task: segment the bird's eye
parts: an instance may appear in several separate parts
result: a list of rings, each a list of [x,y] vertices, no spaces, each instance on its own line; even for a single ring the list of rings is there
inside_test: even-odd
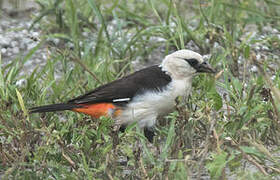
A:
[[[198,64],[198,60],[196,59],[185,59],[190,65],[194,67],[195,66]]]

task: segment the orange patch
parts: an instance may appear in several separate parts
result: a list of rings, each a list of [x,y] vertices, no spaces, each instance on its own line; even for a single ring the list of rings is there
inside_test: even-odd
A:
[[[83,113],[91,116],[95,118],[98,118],[102,116],[112,116],[112,117],[120,115],[121,111],[121,110],[116,108],[112,103],[96,103],[98,104],[94,104],[88,105],[90,104],[84,104],[82,108],[75,108],[71,110],[73,111]]]

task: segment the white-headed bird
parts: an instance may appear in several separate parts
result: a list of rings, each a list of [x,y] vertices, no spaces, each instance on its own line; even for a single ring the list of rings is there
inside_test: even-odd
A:
[[[98,118],[102,116],[108,116],[115,120],[115,123],[123,127],[130,123],[137,122],[140,128],[144,128],[144,133],[150,142],[152,141],[154,134],[152,130],[158,116],[162,116],[167,114],[173,110],[175,106],[175,99],[179,96],[187,97],[191,91],[192,83],[192,78],[199,73],[214,73],[215,71],[208,63],[204,61],[201,55],[190,50],[179,50],[165,57],[160,65],[155,65],[142,69],[122,78],[101,86],[85,94],[72,99],[65,103],[54,104],[30,108],[30,113],[60,111],[69,110],[86,114],[94,118]]]

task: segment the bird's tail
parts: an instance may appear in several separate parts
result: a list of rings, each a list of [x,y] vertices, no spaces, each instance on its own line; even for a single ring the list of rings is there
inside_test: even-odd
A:
[[[60,104],[54,104],[42,106],[34,107],[29,109],[29,113],[33,113],[50,112],[59,111],[68,110],[72,110],[74,108],[78,108],[82,106],[77,104],[62,103]]]

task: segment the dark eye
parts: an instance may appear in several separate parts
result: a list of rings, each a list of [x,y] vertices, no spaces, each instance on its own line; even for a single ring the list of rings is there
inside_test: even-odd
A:
[[[198,60],[196,59],[185,59],[192,67],[196,66],[198,64]]]

